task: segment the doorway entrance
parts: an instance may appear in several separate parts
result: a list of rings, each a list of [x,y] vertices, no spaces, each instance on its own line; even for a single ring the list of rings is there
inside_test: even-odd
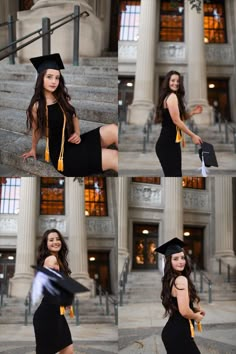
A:
[[[196,263],[200,268],[200,269],[204,269],[204,227],[186,226],[184,226],[184,242],[186,243],[186,247],[185,248],[187,252],[191,259],[192,263]]]
[[[140,269],[144,270],[149,269],[157,269],[158,267],[157,257],[154,251],[157,247],[158,243],[158,224],[146,224],[134,223],[133,226],[133,269]]]
[[[13,277],[14,276],[15,268],[15,262],[16,252],[13,250],[0,250],[0,293],[7,294],[8,294],[8,289],[9,279]]]
[[[208,78],[207,80],[208,94],[208,100],[210,105],[214,107],[214,121],[215,123],[219,121],[219,114],[221,115],[221,119],[225,119],[229,121],[231,121],[229,98],[229,79],[227,78],[217,79],[219,78]]]
[[[110,271],[109,266],[109,252],[107,251],[89,251],[88,254],[88,269],[90,278],[95,279],[96,283],[102,286],[103,289],[108,291],[110,294],[111,292]]]

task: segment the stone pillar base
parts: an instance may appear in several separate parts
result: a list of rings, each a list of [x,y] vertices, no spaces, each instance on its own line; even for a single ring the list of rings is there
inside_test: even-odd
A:
[[[9,280],[9,295],[12,297],[25,298],[27,295],[30,289],[32,284],[33,276],[22,276],[18,275],[20,276],[15,276]]]
[[[199,126],[200,125],[207,126],[212,125],[214,124],[214,120],[213,107],[209,106],[207,102],[204,100],[199,100],[197,101],[191,101],[191,102],[188,106],[189,111],[197,105],[201,105],[203,108],[203,110],[201,114],[198,114],[194,115],[192,119],[193,119],[195,123]]]
[[[119,277],[123,269],[124,264],[125,260],[129,254],[126,252],[125,251],[123,252],[119,250],[118,259],[118,277]]]
[[[132,124],[137,125],[144,126],[149,116],[150,112],[152,112],[154,108],[154,104],[150,102],[142,101],[137,101],[128,106],[127,118],[128,124]]]

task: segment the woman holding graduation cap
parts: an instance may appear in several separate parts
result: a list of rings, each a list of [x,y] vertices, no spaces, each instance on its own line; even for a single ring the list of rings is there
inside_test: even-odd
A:
[[[50,160],[55,168],[61,173],[66,176],[85,176],[99,174],[108,169],[118,171],[118,151],[106,148],[110,145],[114,144],[118,145],[118,130],[115,124],[105,125],[80,135],[79,121],[75,109],[70,102],[70,96],[67,91],[64,80],[60,70],[65,68],[59,54],[53,54],[30,59],[38,73],[34,94],[27,110],[27,127],[32,130],[32,146],[30,151],[24,153],[22,156],[24,160],[30,157],[36,158],[36,150],[37,144],[41,136],[46,135],[46,141],[45,160],[49,162]]]
[[[73,294],[77,292],[87,291],[89,290],[68,276],[71,272],[67,260],[68,248],[62,236],[58,230],[54,229],[45,231],[38,249],[37,268],[38,272],[34,280],[32,288],[32,299],[33,303],[37,302],[43,289],[44,296],[41,303],[34,314],[33,322],[36,340],[36,354],[54,354],[58,352],[61,354],[74,354],[71,334],[67,322],[64,315],[66,307],[69,306],[71,311],[70,315],[72,316],[72,309],[71,305],[73,300]]]
[[[184,99],[185,92],[181,76],[177,71],[169,71],[164,78],[161,89],[157,110],[157,114],[162,122],[162,129],[156,144],[156,153],[162,167],[165,176],[170,177],[182,177],[181,163],[181,152],[180,141],[184,145],[184,140],[183,133],[185,133],[191,137],[193,143],[199,145],[203,142],[199,136],[195,134],[185,125],[184,120],[194,115],[202,112],[202,106],[196,106],[190,113],[186,113],[183,99]]]
[[[162,339],[168,354],[199,354],[200,352],[194,341],[194,321],[196,321],[198,325],[198,329],[201,330],[201,326],[200,322],[206,313],[200,308],[199,303],[200,300],[196,292],[196,290],[190,278],[191,269],[187,258],[183,248],[185,244],[177,238],[174,238],[156,249],[156,251],[164,255],[165,259],[164,275],[162,279],[162,290],[161,295],[162,303],[165,309],[165,316],[169,315],[169,318],[162,332]]]

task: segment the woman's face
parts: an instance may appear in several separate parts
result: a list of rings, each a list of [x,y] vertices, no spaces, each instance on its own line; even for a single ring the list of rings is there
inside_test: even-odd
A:
[[[51,93],[55,92],[59,84],[60,75],[60,71],[58,70],[51,69],[47,69],[47,70],[44,76],[44,90],[45,90]]]
[[[173,269],[178,272],[182,272],[184,269],[186,264],[186,260],[185,257],[184,252],[180,252],[171,255],[171,264]]]
[[[174,74],[172,75],[171,76],[169,82],[169,87],[171,90],[176,92],[179,88],[179,82],[180,80],[179,75],[175,74]]]
[[[54,255],[58,253],[60,251],[62,244],[59,235],[55,232],[51,232],[48,236],[47,243],[47,247],[50,252]]]

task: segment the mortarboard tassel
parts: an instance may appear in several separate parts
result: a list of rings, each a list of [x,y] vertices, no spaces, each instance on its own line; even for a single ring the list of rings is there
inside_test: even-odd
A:
[[[46,105],[46,141],[45,156],[45,160],[46,162],[50,162],[49,146],[49,138],[48,123],[48,108]]]
[[[201,322],[198,322],[197,325],[198,331],[201,332],[202,332],[202,327]]]
[[[65,307],[64,306],[60,306],[60,315],[64,315],[65,313]]]
[[[63,158],[61,157],[59,157],[58,162],[57,169],[58,171],[62,171],[63,173],[64,167]]]
[[[176,126],[176,138],[175,142],[177,143],[181,142],[182,139],[181,132],[180,128]]]
[[[191,337],[194,338],[194,327],[192,322],[190,318],[189,321],[190,329]]]
[[[74,313],[73,306],[70,306],[70,313],[69,314],[70,318],[74,318]]]
[[[58,163],[57,170],[63,172],[64,170],[64,164],[63,160],[64,150],[65,134],[66,120],[66,115],[60,104],[58,103],[63,113],[63,119],[64,117],[62,133],[61,148],[58,160]]]

